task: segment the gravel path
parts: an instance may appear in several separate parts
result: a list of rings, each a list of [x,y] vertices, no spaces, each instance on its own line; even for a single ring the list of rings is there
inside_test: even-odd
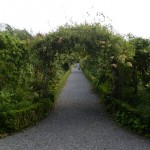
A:
[[[91,86],[87,80],[84,76],[82,72],[74,68],[63,90],[59,98],[54,111],[45,119],[37,125],[22,132],[5,138],[0,140],[0,150],[150,150],[150,140],[136,135],[125,130],[119,127],[107,116],[99,102],[99,98],[95,94],[91,92]]]

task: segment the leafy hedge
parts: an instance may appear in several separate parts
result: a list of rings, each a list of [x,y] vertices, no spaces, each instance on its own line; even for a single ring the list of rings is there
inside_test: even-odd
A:
[[[41,102],[33,104],[29,107],[21,109],[22,110],[10,110],[12,111],[4,112],[0,113],[0,120],[1,120],[0,124],[0,128],[4,130],[4,131],[11,132],[20,131],[22,129],[35,124],[40,120],[42,119],[49,114],[49,111],[52,110],[53,106],[53,103],[49,100],[42,100]]]
[[[43,99],[39,100],[39,102],[34,103],[28,107],[23,108],[18,110],[8,110],[10,111],[0,113],[0,125],[1,131],[5,132],[10,133],[14,132],[19,131],[27,127],[34,125],[41,120],[46,117],[53,108],[54,106],[54,102],[49,98],[45,98],[47,99]],[[63,86],[71,71],[71,69],[70,69],[63,75],[62,75],[60,80],[54,85],[53,94],[55,98],[55,102],[59,94],[61,89]]]
[[[148,137],[150,137],[150,116],[148,113],[147,115],[143,114],[138,110],[134,108],[130,105],[122,101],[115,99],[110,99],[112,98],[105,96],[107,95],[102,94],[101,93],[99,86],[96,86],[96,79],[91,75],[89,71],[82,67],[82,69],[87,78],[90,80],[96,91],[99,94],[102,101],[105,105],[106,106],[106,110],[109,112],[116,122],[128,129],[133,131],[139,134],[142,134]]]
[[[150,127],[149,129],[150,125],[150,117],[149,115],[145,116],[146,115],[141,114],[141,112],[136,109],[132,108],[130,105],[123,103],[121,103],[121,102],[117,100],[113,100],[112,103],[108,104],[107,106],[107,110],[113,114],[113,119],[114,117],[115,121],[121,125],[122,125],[127,128],[140,134],[143,134],[147,136],[150,136]]]
[[[73,66],[71,66],[69,70],[64,74],[63,78],[60,79],[59,82],[57,82],[53,90],[54,96],[54,101],[56,101],[61,91],[61,90],[65,83],[71,72]]]
[[[4,31],[0,31],[0,133],[7,132],[15,132],[34,124],[46,116],[52,108],[61,88],[64,84],[70,72],[69,69],[72,63],[72,55],[71,57],[63,52],[59,53],[58,50],[60,41],[55,33],[51,33],[47,35],[38,34],[34,37],[29,33],[25,30],[19,30],[6,25],[6,29]]]
[[[150,116],[150,48],[150,40],[137,37],[129,34],[125,37],[114,32],[112,27],[107,26],[103,26],[99,23],[95,23],[91,24],[69,25],[59,27],[56,31],[44,35],[38,34],[33,37],[29,36],[25,39],[26,31],[22,31],[11,29],[0,32],[0,108],[0,112],[4,112],[10,110],[24,106],[37,102],[41,99],[49,98],[53,101],[55,101],[55,95],[57,95],[57,84],[72,62],[80,62],[92,77],[96,88],[100,93],[102,98],[107,100],[107,105],[115,105],[116,98],[121,104],[126,104],[140,112],[145,116]],[[142,128],[140,132],[145,132]]]

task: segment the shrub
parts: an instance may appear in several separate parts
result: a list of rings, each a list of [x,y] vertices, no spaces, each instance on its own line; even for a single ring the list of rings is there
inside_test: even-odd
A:
[[[40,103],[32,104],[31,106],[27,107],[17,110],[8,110],[10,111],[0,113],[0,120],[1,120],[0,124],[0,128],[8,132],[11,132],[20,131],[20,130],[32,125],[36,124],[39,120],[43,119],[44,117],[48,115],[49,111],[52,110],[53,106],[53,103],[49,100],[41,100],[41,102]]]

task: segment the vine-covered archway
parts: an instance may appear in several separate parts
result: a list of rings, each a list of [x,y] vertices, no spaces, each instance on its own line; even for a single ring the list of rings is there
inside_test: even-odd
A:
[[[50,33],[43,37],[41,36],[37,36],[36,40],[38,40],[34,46],[35,51],[36,49],[37,58],[42,64],[45,69],[43,69],[43,74],[46,70],[48,76],[51,74],[47,72],[49,67],[55,66],[51,65],[58,59],[62,62],[72,63],[76,59],[80,59],[80,62],[84,69],[88,70],[96,79],[97,85],[102,84],[102,92],[107,93],[107,92],[112,93],[115,98],[128,100],[129,101],[134,101],[132,96],[135,96],[137,93],[138,84],[140,84],[147,89],[149,88],[148,82],[148,78],[149,74],[147,74],[149,70],[149,54],[148,49],[143,52],[142,53],[142,49],[147,48],[149,41],[143,41],[143,48],[141,48],[141,51],[136,49],[136,44],[133,44],[139,39],[135,39],[125,40],[120,34],[116,34],[111,31],[106,27],[99,24],[87,25],[89,24],[70,26],[60,27],[56,32]],[[143,62],[137,57],[143,57]],[[138,72],[138,78],[136,73],[134,72]]]
[[[12,32],[0,32],[0,62],[1,70],[0,74],[1,106],[0,111],[16,108],[16,106],[19,102],[19,107],[26,105],[28,106],[32,103],[41,101],[41,99],[46,99],[54,101],[54,89],[57,87],[53,87],[61,77],[71,66],[75,62],[79,61],[85,74],[93,81],[96,88],[100,93],[101,97],[108,106],[109,110],[117,111],[115,116],[119,122],[123,123],[142,132],[148,131],[150,118],[149,114],[150,102],[149,104],[150,94],[149,92],[150,88],[150,41],[147,39],[137,38],[133,36],[129,35],[126,38],[114,32],[107,27],[97,23],[93,24],[85,24],[61,27],[57,30],[44,35],[38,33],[35,37],[29,36],[25,38],[27,36],[18,37]],[[146,119],[138,119],[141,118],[138,114],[142,114],[142,117]],[[134,119],[130,118],[130,113],[132,114]],[[27,103],[24,103],[24,99],[27,99]],[[142,130],[140,126],[144,126]]]

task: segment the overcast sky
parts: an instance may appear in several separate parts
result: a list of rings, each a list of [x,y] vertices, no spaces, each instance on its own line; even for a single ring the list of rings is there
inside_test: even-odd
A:
[[[109,17],[111,19],[107,19],[107,23],[111,23],[113,26],[119,33],[124,34],[131,33],[138,36],[142,36],[148,38],[150,37],[150,0],[0,0],[0,23],[6,23],[20,29],[25,28],[28,30],[32,29],[34,33],[41,32],[43,33],[55,28],[58,26],[62,25],[71,20],[78,23],[83,22],[86,20],[90,21],[91,19],[96,17],[96,12],[102,12],[104,15]],[[99,18],[102,20],[102,17]],[[88,12],[90,15],[89,17]]]

